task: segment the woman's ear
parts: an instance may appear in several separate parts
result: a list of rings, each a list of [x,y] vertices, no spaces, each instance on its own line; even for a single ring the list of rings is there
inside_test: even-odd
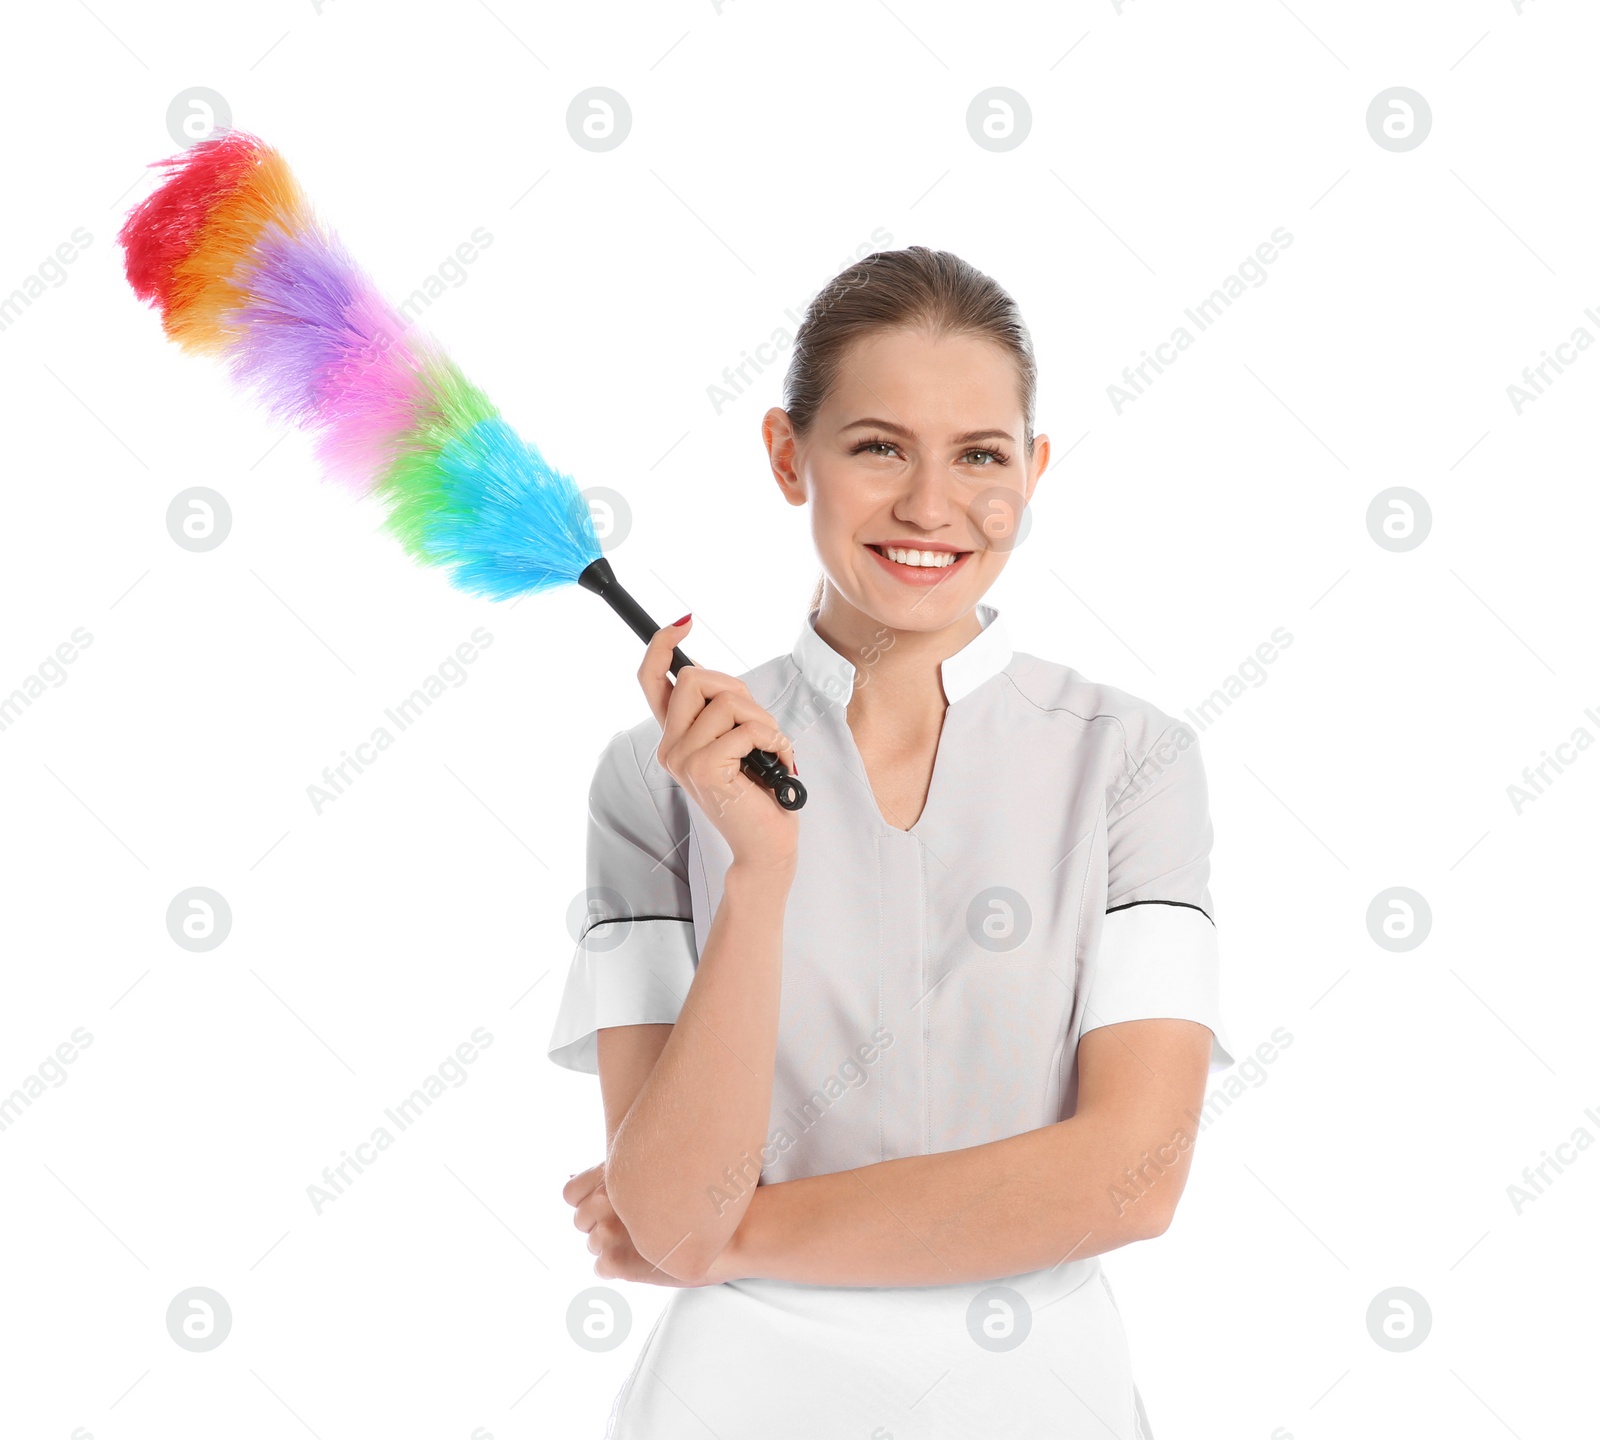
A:
[[[787,502],[796,506],[804,505],[807,501],[804,485],[797,468],[797,441],[790,418],[784,408],[775,406],[768,410],[763,418],[762,433],[774,477]]]
[[[1040,434],[1035,436],[1034,450],[1029,462],[1024,494],[1024,504],[1031,503],[1038,480],[1049,467],[1050,443],[1048,435]]]

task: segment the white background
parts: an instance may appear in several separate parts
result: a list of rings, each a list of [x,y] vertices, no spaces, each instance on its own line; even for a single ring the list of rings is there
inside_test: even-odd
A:
[[[1580,1127],[1599,1139],[1592,823],[1600,756],[1588,750],[1518,815],[1506,787],[1600,709],[1593,631],[1593,351],[1517,414],[1506,388],[1600,306],[1594,199],[1596,17],[1572,0],[1385,5],[1322,0],[1025,4],[434,5],[89,3],[8,11],[0,295],[22,285],[80,225],[92,243],[0,333],[8,437],[0,695],[22,685],[79,626],[93,641],[0,736],[5,898],[0,1096],[83,1026],[93,1042],[0,1136],[2,1432],[17,1436],[594,1436],[668,1291],[629,1285],[630,1339],[601,1356],[568,1339],[567,1304],[597,1280],[559,1188],[603,1153],[598,1084],[545,1058],[583,880],[584,792],[602,744],[644,715],[634,639],[596,599],[571,589],[504,607],[465,598],[403,556],[369,507],[317,479],[306,437],[265,422],[212,363],[181,353],[127,289],[113,235],[167,153],[173,98],[204,85],[286,156],[322,213],[391,298],[409,294],[481,225],[493,240],[422,319],[519,429],[583,484],[622,492],[635,526],[612,563],[660,622],[695,610],[694,659],[737,673],[791,646],[817,571],[805,514],[780,504],[758,435],[788,353],[719,411],[708,390],[874,237],[953,250],[1005,285],[1030,321],[1042,371],[1037,424],[1058,455],[1033,504],[1034,530],[992,593],[1016,645],[1183,714],[1282,626],[1293,642],[1203,735],[1216,832],[1213,877],[1229,1025],[1240,1057],[1283,1026],[1294,1039],[1204,1134],[1178,1219],[1165,1237],[1107,1257],[1157,1436],[1549,1436],[1590,1425],[1598,1146],[1517,1211],[1506,1188]],[[494,1037],[456,1087],[320,1215],[306,1189],[480,1025]],[[306,789],[480,625],[493,637],[466,677],[320,815]],[[1119,415],[1106,389],[1280,225],[1294,243],[1197,343]],[[221,1292],[234,1315],[226,1343],[196,1355],[167,1336],[167,1304],[191,1285]],[[592,154],[568,137],[568,102],[597,84],[622,93],[634,119],[621,147]],[[196,955],[168,937],[167,906],[194,885],[221,892],[234,917],[224,945]],[[1419,548],[1394,554],[1369,536],[1368,503],[1397,484],[1426,496],[1433,527]],[[1409,152],[1381,149],[1366,129],[1368,102],[1394,85],[1427,97],[1433,129]],[[1419,1348],[1392,1354],[1368,1335],[1368,1303],[1394,1285],[1426,1297],[1432,1328]],[[193,484],[226,496],[233,529],[209,554],[172,543],[166,507]],[[1427,897],[1432,933],[1405,954],[1373,943],[1366,907],[1392,885]],[[998,154],[971,140],[967,106],[992,85],[1027,98],[1027,140]]]

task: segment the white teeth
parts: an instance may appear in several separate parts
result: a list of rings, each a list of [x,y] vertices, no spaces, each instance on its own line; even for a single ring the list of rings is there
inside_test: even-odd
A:
[[[882,551],[891,559],[907,565],[937,568],[947,568],[960,558],[957,554],[939,551],[923,551],[885,546]]]

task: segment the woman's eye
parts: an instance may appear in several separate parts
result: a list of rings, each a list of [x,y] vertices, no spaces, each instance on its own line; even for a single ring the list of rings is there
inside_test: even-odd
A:
[[[974,465],[978,468],[990,468],[1008,463],[1005,455],[998,451],[986,448],[978,448],[965,452],[960,458],[960,463]],[[871,440],[861,442],[852,449],[852,454],[868,453],[886,457],[898,451],[898,443],[885,440]]]

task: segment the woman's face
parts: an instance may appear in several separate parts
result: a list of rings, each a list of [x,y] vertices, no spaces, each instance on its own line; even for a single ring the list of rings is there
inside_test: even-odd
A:
[[[813,538],[828,580],[848,603],[880,624],[901,630],[938,631],[967,613],[991,586],[1006,563],[1018,519],[1048,461],[1049,438],[1037,435],[1032,459],[1023,453],[1023,420],[1015,360],[995,343],[969,335],[932,339],[923,331],[893,330],[862,337],[847,351],[834,387],[805,439],[797,439],[782,408],[769,410],[764,427],[775,474],[790,503],[811,505]]]

